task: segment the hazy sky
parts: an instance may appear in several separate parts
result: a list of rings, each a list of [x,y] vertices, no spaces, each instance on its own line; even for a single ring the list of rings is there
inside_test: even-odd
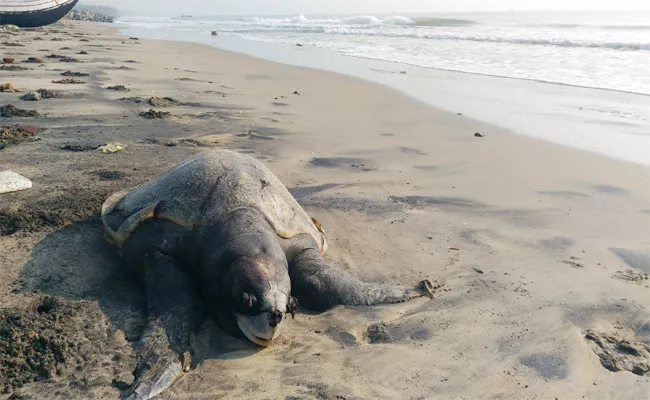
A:
[[[208,14],[212,15],[225,14],[250,15],[273,14],[277,15],[292,14],[346,14],[393,13],[428,13],[458,11],[528,10],[650,10],[650,0],[513,0],[507,1],[485,0],[457,0],[453,1],[433,0],[414,1],[410,0],[387,0],[383,1],[349,0],[186,0],[81,0],[81,4],[110,5],[123,10],[135,11],[140,14],[162,14],[175,15],[183,13]]]

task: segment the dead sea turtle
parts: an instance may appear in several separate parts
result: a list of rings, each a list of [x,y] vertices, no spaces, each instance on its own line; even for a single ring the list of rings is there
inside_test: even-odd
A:
[[[327,265],[322,256],[328,246],[321,224],[308,215],[274,174],[260,162],[246,155],[226,150],[212,150],[189,158],[161,176],[132,190],[117,193],[108,198],[102,208],[102,217],[108,239],[117,246],[127,266],[143,285],[148,303],[149,321],[139,347],[135,382],[128,395],[128,399],[149,399],[162,392],[189,369],[191,352],[189,338],[203,320],[205,311],[217,325],[231,334],[243,337],[260,346],[269,346],[279,335],[286,313],[295,314],[298,298],[301,305],[314,310],[324,310],[337,305],[367,305],[402,302],[413,298],[432,295],[433,288],[429,280],[411,288],[363,282],[340,269]]]

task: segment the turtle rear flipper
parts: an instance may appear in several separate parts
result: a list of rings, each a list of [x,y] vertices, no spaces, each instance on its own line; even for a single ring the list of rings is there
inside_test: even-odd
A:
[[[156,221],[142,227],[129,236],[122,249],[123,256],[128,266],[142,278],[146,296],[149,321],[136,349],[137,365],[134,374],[136,380],[124,398],[131,400],[151,399],[164,391],[189,370],[191,349],[190,336],[195,333],[204,318],[201,302],[194,283],[178,263],[176,255],[178,250],[172,238],[177,236],[181,228],[167,221]]]

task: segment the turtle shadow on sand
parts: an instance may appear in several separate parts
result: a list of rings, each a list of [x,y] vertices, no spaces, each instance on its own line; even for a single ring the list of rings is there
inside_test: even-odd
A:
[[[103,226],[100,217],[91,217],[52,232],[41,239],[33,248],[30,260],[22,268],[20,279],[20,292],[53,297],[74,304],[83,304],[82,300],[96,302],[110,325],[123,333],[122,344],[135,349],[147,323],[146,301],[140,287],[126,270],[116,250],[105,240]],[[207,318],[197,335],[195,355],[192,360],[193,366],[206,359],[230,359],[247,357],[259,351],[257,347],[237,338],[231,337],[217,327]],[[130,365],[115,376],[113,384],[123,389],[131,382],[135,359],[130,359]],[[77,309],[79,318],[97,318],[90,307],[82,306]],[[98,350],[119,353],[116,345],[102,343]],[[63,327],[64,333],[75,342],[74,333],[80,326]],[[62,375],[55,379],[73,381],[75,377]],[[96,355],[76,354],[71,350],[72,355],[92,358]],[[101,325],[102,321],[89,321],[88,323]]]
[[[144,325],[146,316],[145,309],[146,305],[144,297],[130,278],[121,267],[119,256],[105,240],[103,234],[103,228],[100,218],[92,217],[56,230],[41,239],[33,248],[31,258],[23,267],[21,274],[21,290],[25,292],[38,293],[75,300],[97,300],[110,322],[124,332],[127,340],[134,340]]]

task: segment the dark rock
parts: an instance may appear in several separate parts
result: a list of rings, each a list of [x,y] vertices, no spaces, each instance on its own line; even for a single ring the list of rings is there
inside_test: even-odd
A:
[[[299,43],[297,43],[296,46],[299,47],[303,47],[303,44]]]
[[[30,92],[20,97],[21,100],[26,101],[37,101],[41,100],[41,96],[40,93],[36,92]]]
[[[475,137],[482,138],[485,136],[478,132],[474,134]]]
[[[30,63],[41,63],[43,62],[41,58],[37,57],[30,57],[25,61],[23,62]]]
[[[211,35],[214,36],[218,36],[218,32],[216,31],[212,31]]]
[[[76,54],[82,55],[86,55],[89,54],[89,53],[85,51],[81,51]]]
[[[295,95],[299,95],[301,94],[297,91],[294,91],[293,94]]]

